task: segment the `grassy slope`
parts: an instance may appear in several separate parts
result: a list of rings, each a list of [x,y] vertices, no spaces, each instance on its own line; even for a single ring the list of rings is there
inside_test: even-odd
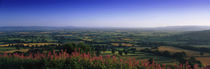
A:
[[[204,65],[208,64],[209,66],[210,62],[209,63],[210,59],[210,53],[206,53],[202,56],[200,56],[200,52],[189,50],[187,50],[179,48],[168,46],[160,46],[158,49],[161,51],[168,51],[173,53],[178,52],[185,52],[188,56],[192,56],[196,57],[197,60],[201,61]]]

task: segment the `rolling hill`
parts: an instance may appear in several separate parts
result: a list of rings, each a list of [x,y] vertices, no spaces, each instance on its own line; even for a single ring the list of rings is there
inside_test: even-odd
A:
[[[203,31],[195,31],[187,32],[177,35],[166,37],[164,38],[166,39],[176,41],[182,42],[186,42],[188,44],[210,44],[210,30],[205,30]]]

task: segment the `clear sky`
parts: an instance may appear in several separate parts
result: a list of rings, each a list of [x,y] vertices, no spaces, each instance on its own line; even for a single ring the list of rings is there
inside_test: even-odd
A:
[[[149,27],[170,26],[194,25],[210,26],[210,0],[0,0],[0,26],[71,26],[94,27]]]

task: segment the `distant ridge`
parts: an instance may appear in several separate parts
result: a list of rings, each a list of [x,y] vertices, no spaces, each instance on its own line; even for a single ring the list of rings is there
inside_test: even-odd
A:
[[[42,26],[2,26],[1,28],[0,26],[0,31],[14,31],[27,30],[63,30],[68,28],[69,29],[78,28],[76,27],[71,26],[65,27],[56,27]]]
[[[152,28],[155,30],[171,30],[184,31],[199,31],[206,30],[210,30],[210,26],[166,26],[168,27],[164,27]]]
[[[202,44],[210,44],[210,37],[209,33],[210,35],[210,30],[206,30],[202,31],[195,31],[187,32],[180,34],[168,37],[164,38],[167,39],[168,39],[176,41],[184,41],[189,43],[187,44],[199,44],[197,45]]]
[[[159,31],[199,31],[206,30],[210,30],[210,26],[171,26],[163,27],[147,28],[121,28],[117,27],[119,28],[113,27],[99,27],[101,28],[97,27],[83,27],[71,26],[59,27],[43,26],[1,26],[0,29],[0,31],[12,31],[27,30],[61,30],[76,29],[123,29],[121,30],[128,29],[142,30],[146,30]]]

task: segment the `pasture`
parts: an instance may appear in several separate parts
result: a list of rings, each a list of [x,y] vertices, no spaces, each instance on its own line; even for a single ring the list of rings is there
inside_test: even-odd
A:
[[[205,65],[210,65],[210,53],[204,53],[204,55],[200,55],[200,52],[197,51],[187,50],[179,48],[168,46],[161,46],[157,49],[160,51],[168,51],[172,53],[180,52],[184,52],[188,55],[186,56],[192,57],[190,56],[196,57],[196,59],[200,61]]]
[[[121,55],[120,57],[119,52],[115,52],[115,54],[114,54],[110,51],[106,51],[101,53],[103,54],[101,55],[114,55],[125,59],[134,58],[138,60],[145,61],[147,61],[152,58],[153,59],[158,63],[162,64],[173,65],[179,63],[174,59],[173,59],[161,56],[154,55],[149,53],[139,52],[138,51],[134,53],[128,53],[127,55],[123,53],[122,57]]]

